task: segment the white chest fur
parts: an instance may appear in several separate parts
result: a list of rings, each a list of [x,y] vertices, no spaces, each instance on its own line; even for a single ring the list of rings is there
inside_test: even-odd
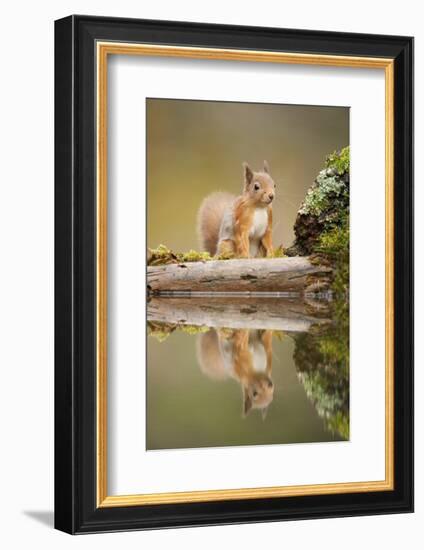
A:
[[[249,350],[252,356],[252,362],[253,370],[258,373],[266,372],[267,366],[267,361],[266,352],[264,347],[262,343],[258,341],[252,342],[254,343],[249,343]]]
[[[265,208],[256,208],[253,217],[253,221],[249,236],[253,239],[261,239],[265,234],[268,222],[268,210]]]
[[[251,226],[249,234],[249,253],[251,257],[256,257],[258,253],[260,242],[266,231],[268,222],[268,210],[265,208],[257,208],[254,213],[252,226]]]

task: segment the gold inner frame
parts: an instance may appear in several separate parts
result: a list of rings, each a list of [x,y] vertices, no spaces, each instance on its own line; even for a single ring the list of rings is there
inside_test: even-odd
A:
[[[262,498],[382,491],[394,490],[394,416],[393,412],[394,378],[393,366],[394,354],[394,151],[393,127],[394,107],[394,60],[389,58],[356,57],[228,49],[188,47],[98,41],[96,46],[97,62],[97,256],[97,451],[97,507],[109,507]],[[385,235],[385,271],[386,275],[385,316],[385,480],[373,481],[232,489],[108,496],[107,491],[107,63],[109,55],[133,55],[205,59],[344,67],[380,69],[385,70]]]

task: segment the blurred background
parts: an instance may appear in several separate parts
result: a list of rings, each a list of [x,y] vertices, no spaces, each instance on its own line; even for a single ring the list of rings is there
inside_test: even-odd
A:
[[[246,160],[254,170],[262,169],[264,158],[269,162],[272,176],[277,185],[277,198],[274,204],[274,245],[290,246],[293,239],[293,225],[299,207],[307,190],[321,169],[328,154],[349,144],[349,108],[293,105],[259,104],[186,100],[147,99],[147,162],[148,246],[154,248],[163,243],[175,251],[199,250],[196,228],[196,214],[202,200],[209,193],[220,190],[240,194],[242,189],[242,162]]]

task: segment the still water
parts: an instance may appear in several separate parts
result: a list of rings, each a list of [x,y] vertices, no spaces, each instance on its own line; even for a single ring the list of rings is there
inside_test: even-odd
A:
[[[166,449],[340,441],[349,439],[349,395],[348,326],[345,304],[314,307],[294,301],[277,299],[231,301],[188,299],[176,300],[154,299],[148,306],[147,373],[147,450]]]

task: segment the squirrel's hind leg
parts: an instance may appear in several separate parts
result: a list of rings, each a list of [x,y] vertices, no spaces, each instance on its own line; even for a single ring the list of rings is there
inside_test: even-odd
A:
[[[230,239],[225,239],[219,241],[217,249],[217,256],[228,257],[236,256],[235,255],[235,246],[234,242]]]

